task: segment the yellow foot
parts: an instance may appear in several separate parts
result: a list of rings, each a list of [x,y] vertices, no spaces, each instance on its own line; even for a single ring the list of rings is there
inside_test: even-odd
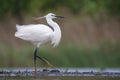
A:
[[[52,65],[49,61],[44,58],[42,58],[46,64],[47,67],[55,68],[56,67]]]

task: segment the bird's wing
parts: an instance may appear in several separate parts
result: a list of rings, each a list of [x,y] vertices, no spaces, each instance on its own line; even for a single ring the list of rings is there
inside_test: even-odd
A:
[[[23,25],[16,24],[16,29],[18,30],[28,27],[41,26],[45,26],[47,25],[41,24],[35,24]]]
[[[35,41],[39,41],[50,40],[53,32],[52,29],[45,25],[41,24],[36,24],[38,25],[28,25],[16,26],[17,28],[17,32],[15,34],[16,37],[20,38],[25,40],[34,42]]]

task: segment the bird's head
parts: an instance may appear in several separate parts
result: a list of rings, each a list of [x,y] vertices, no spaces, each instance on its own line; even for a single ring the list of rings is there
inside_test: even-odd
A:
[[[65,18],[63,16],[59,16],[55,14],[51,13],[48,13],[48,14],[42,17],[35,18],[33,19],[38,20],[44,18],[48,18],[52,19],[57,18]]]
[[[63,16],[59,16],[55,14],[51,13],[50,13],[45,16],[44,17],[53,19],[56,18],[65,18]]]

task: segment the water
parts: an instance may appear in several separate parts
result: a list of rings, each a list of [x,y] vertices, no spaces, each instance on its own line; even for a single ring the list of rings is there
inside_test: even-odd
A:
[[[108,68],[104,69],[96,68],[46,68],[48,69],[44,68],[37,68],[37,75],[35,78],[34,72],[34,68],[3,68],[5,69],[0,69],[0,80],[120,80],[120,69],[118,68]]]
[[[96,68],[37,68],[37,76],[41,77],[43,76],[47,77],[46,76],[56,77],[55,76],[59,77],[70,76],[71,78],[71,76],[75,77],[73,76],[79,76],[77,77],[82,76],[111,76],[113,77],[118,76],[119,78],[120,74],[120,69],[118,68],[108,68],[104,69]],[[5,69],[0,69],[0,76],[2,77],[6,76],[4,77],[12,77],[19,76],[24,77],[28,76],[33,77],[35,76],[34,72],[34,68],[3,68]]]
[[[0,77],[0,80],[120,80],[120,77],[116,76],[118,77],[104,76],[61,76],[63,77],[57,76],[58,77],[53,76],[47,77],[49,76],[40,77],[34,78],[36,77],[32,77],[28,76],[30,77],[24,77],[19,76],[15,77]]]

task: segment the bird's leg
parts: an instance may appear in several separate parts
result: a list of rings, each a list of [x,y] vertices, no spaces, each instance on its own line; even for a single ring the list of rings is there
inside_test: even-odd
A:
[[[35,72],[35,76],[37,74],[36,63],[36,61],[38,49],[37,47],[34,52],[34,64]]]
[[[41,60],[43,62],[49,66],[54,68],[55,67],[51,64],[50,63],[47,59],[43,58],[41,58],[41,57],[37,55],[38,51],[38,47],[36,47],[34,53],[34,62],[35,74],[37,74],[36,63],[37,58]]]
[[[44,58],[42,58],[38,56],[36,56],[36,57],[48,65],[48,66],[53,67],[54,67],[49,61]]]

